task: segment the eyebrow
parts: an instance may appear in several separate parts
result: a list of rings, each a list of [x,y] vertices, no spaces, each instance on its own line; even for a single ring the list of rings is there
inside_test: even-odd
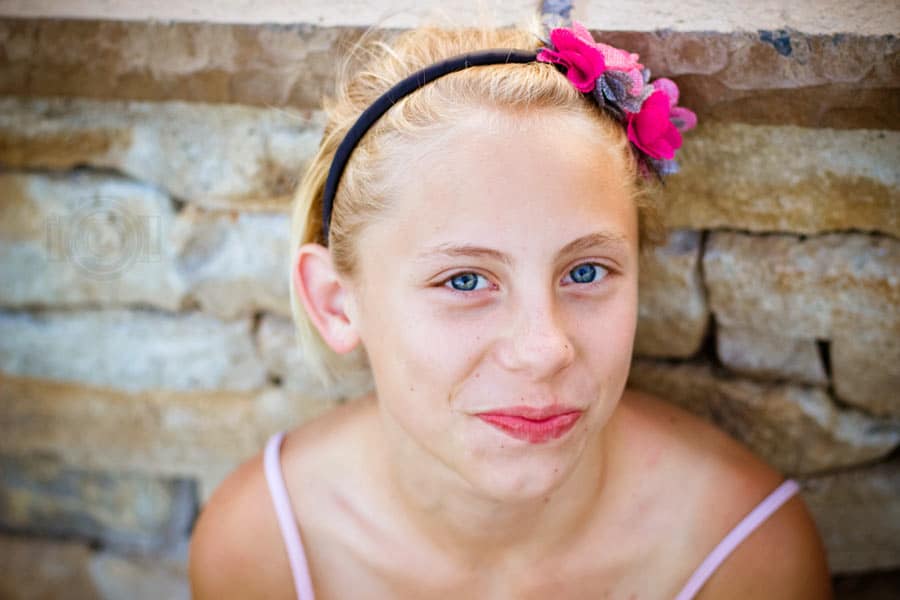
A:
[[[423,260],[439,256],[456,257],[490,258],[509,266],[513,262],[510,256],[495,249],[467,244],[460,245],[449,243],[445,243],[430,248],[417,255],[417,260]],[[574,253],[598,246],[625,247],[627,243],[624,237],[610,232],[595,232],[576,239],[566,245],[558,251],[555,258],[558,259],[564,255]]]

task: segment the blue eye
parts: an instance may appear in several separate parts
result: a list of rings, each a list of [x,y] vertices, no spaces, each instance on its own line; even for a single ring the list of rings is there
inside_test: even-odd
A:
[[[475,291],[480,275],[470,272],[464,272],[466,273],[461,273],[453,277],[448,280],[452,288],[458,291]]]
[[[573,281],[577,283],[592,283],[601,279],[608,273],[608,270],[596,263],[584,263],[569,271]]]

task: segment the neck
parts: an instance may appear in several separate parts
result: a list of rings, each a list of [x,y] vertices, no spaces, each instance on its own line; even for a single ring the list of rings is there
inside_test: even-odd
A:
[[[524,561],[531,565],[538,557],[559,555],[558,549],[568,546],[582,533],[606,490],[607,456],[606,431],[596,434],[585,448],[577,464],[560,484],[539,497],[510,501],[488,497],[413,439],[384,411],[380,411],[382,458],[392,494],[405,515],[433,544],[459,564],[474,568]]]

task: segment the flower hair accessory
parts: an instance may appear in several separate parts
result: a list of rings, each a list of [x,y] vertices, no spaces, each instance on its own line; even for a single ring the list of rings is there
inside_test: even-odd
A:
[[[556,64],[578,90],[591,96],[598,105],[622,124],[646,175],[648,169],[661,177],[678,171],[678,165],[674,159],[675,151],[682,146],[681,133],[696,126],[697,120],[695,113],[677,105],[679,94],[678,86],[668,78],[659,78],[650,83],[650,71],[638,62],[640,56],[606,44],[595,42],[587,29],[574,21],[571,28],[557,27],[550,32],[549,40],[537,54],[536,61]]]
[[[643,175],[660,177],[677,172],[678,166],[674,159],[675,152],[682,144],[681,132],[693,128],[697,121],[696,115],[688,109],[677,106],[679,92],[676,83],[661,77],[651,83],[649,70],[638,62],[639,56],[605,44],[595,42],[586,28],[576,22],[570,27],[554,27],[540,50],[498,49],[483,50],[455,56],[427,66],[395,84],[364,110],[342,139],[332,160],[322,194],[322,223],[320,239],[327,247],[333,205],[342,174],[356,146],[371,127],[402,98],[438,78],[459,70],[486,65],[542,62],[554,64],[578,90],[590,97],[625,128]],[[566,20],[566,2],[560,2],[558,13],[544,16]]]

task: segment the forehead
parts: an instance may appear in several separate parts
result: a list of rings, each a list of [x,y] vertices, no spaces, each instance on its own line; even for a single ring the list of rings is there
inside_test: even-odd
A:
[[[362,258],[371,253],[416,258],[426,249],[446,244],[478,244],[510,253],[526,251],[554,253],[572,239],[600,231],[637,249],[637,211],[623,169],[601,134],[600,126],[585,116],[545,111],[509,115],[483,109],[427,138],[396,145],[387,159],[384,180],[388,207],[384,216],[364,230],[360,243]]]

